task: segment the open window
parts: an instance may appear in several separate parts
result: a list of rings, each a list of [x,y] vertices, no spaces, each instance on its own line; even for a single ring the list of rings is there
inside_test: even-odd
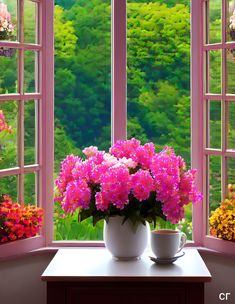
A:
[[[6,212],[11,215],[13,226],[4,219],[4,210],[1,208],[1,239],[3,243],[0,250],[0,256],[19,254],[28,251],[45,246],[46,242],[45,229],[36,230],[36,224],[32,224],[34,218],[28,213],[33,212],[35,217],[40,217],[35,208],[42,208],[46,210],[53,200],[53,179],[53,90],[53,1],[22,0],[0,1],[0,18],[1,22],[0,39],[0,108],[1,114],[0,153],[0,189],[3,203],[10,199],[20,205],[13,205],[12,210]],[[48,226],[48,216],[47,211],[44,218],[44,227]],[[9,242],[5,242],[8,235],[10,235]],[[11,242],[17,238],[19,241]],[[31,207],[27,207],[29,203]]]
[[[204,204],[195,208],[194,224],[196,241],[206,247],[223,252],[235,253],[234,234],[234,204],[235,162],[234,137],[234,103],[235,99],[234,90],[235,81],[234,74],[234,50],[235,46],[234,35],[234,11],[235,5],[234,1],[211,1],[192,1],[192,160],[193,166],[198,168],[199,176],[199,183],[204,195]]]

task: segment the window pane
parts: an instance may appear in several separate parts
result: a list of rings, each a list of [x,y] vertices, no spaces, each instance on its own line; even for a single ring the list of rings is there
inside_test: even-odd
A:
[[[0,177],[0,195],[4,195],[2,194],[9,195],[15,203],[16,201],[17,203],[17,196],[18,180],[18,176],[9,176],[5,177]]]
[[[233,101],[229,101],[227,104],[227,108],[228,112],[227,114],[228,120],[228,124],[227,128],[228,130],[227,147],[229,149],[235,149],[235,102]]]
[[[127,131],[128,138],[134,137],[138,139],[143,143],[150,142],[154,143],[158,152],[166,145],[169,145],[175,149],[176,153],[181,155],[185,158],[187,165],[190,165],[190,10],[188,4],[177,5],[169,1],[141,1],[127,0],[127,108],[128,112]],[[185,213],[186,214],[185,221],[178,227],[187,233],[188,239],[192,239],[191,231],[192,227],[191,216],[191,205],[187,205]],[[170,223],[161,223],[162,228]]]
[[[36,26],[37,22],[37,3],[34,2],[30,0],[25,0],[24,3],[24,42],[27,43],[37,43]]]
[[[30,174],[25,174],[24,179],[24,204],[26,205],[28,204],[33,205],[37,205],[37,197],[36,190],[37,192],[36,181],[36,174],[34,173],[28,173]]]
[[[220,205],[222,197],[221,192],[221,157],[217,156],[210,156],[209,159],[209,181],[208,179],[209,185],[209,214],[210,216],[212,211],[213,211]]]
[[[81,155],[81,151],[84,147],[91,146],[97,146],[99,149],[107,151],[111,144],[111,1],[106,0],[90,1],[77,0],[73,6],[66,1],[60,2],[61,4],[55,6],[55,17],[54,21],[55,39],[55,176],[58,176],[60,169],[60,162],[69,154]],[[98,239],[102,239],[102,229],[99,225],[94,228],[90,228],[92,225],[85,222],[78,225],[76,215],[74,215],[72,220],[73,224],[71,226],[71,217],[61,218],[56,219],[57,210],[55,216],[55,239]],[[86,234],[86,229],[92,231]]]
[[[128,123],[128,138],[136,137],[144,143],[151,140],[160,149],[167,145],[174,147],[176,151],[186,158],[188,165],[190,161],[190,18],[189,7],[185,5],[178,7],[148,1],[144,3],[128,0],[127,13],[128,18],[127,23],[127,71]]]
[[[226,62],[226,66],[227,72],[226,70],[227,82],[227,93],[230,94],[235,94],[235,52],[232,50],[227,50]]]
[[[28,165],[36,163],[36,150],[37,130],[36,125],[37,127],[38,106],[38,102],[36,101],[25,101],[24,125],[24,129],[25,135],[24,139],[25,151],[25,164]]]
[[[5,169],[17,166],[17,144],[18,112],[18,102],[11,101],[9,102],[4,102],[0,101],[0,169]]]
[[[221,92],[221,50],[214,50],[207,52],[207,68],[208,72],[207,79],[208,82],[207,87],[207,92],[209,93],[220,94]]]
[[[10,48],[0,48],[0,94],[15,93],[19,92],[18,91],[18,62],[17,64],[18,56],[18,50],[17,50]]]
[[[3,2],[1,0],[0,4],[0,40],[16,40],[17,38],[17,0],[7,0]]]
[[[207,43],[216,43],[221,42],[221,36],[222,38],[221,29],[221,13],[222,1],[220,0],[212,0],[208,1],[208,39]]]
[[[234,0],[227,0],[227,33],[227,41],[234,41],[235,39],[235,11],[234,13],[235,5]]]
[[[24,77],[24,92],[29,93],[39,92],[38,91],[38,52],[30,51],[25,51],[24,56],[25,60]]]
[[[91,217],[78,224],[77,216],[78,217],[77,213],[64,217],[64,213],[62,213],[60,209],[58,203],[55,208],[54,219],[54,238],[57,240],[103,240],[103,221],[98,222],[94,228]]]
[[[230,184],[235,185],[235,158],[228,158],[227,160],[227,164],[228,180],[228,184]]]
[[[220,149],[221,147],[221,102],[219,101],[208,101],[208,136],[207,147],[212,148],[216,148]]]

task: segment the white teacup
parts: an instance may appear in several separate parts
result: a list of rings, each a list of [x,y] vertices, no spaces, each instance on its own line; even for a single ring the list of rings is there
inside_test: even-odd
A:
[[[185,233],[175,230],[165,229],[161,229],[159,230],[151,231],[151,247],[153,252],[157,258],[164,259],[169,259],[174,257],[177,252],[181,251],[185,244],[187,239]]]

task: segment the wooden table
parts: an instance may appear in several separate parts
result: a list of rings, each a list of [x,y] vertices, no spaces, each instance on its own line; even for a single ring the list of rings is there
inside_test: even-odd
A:
[[[173,264],[167,265],[159,265],[152,263],[148,257],[150,252],[145,252],[141,259],[133,261],[118,261],[114,259],[105,248],[71,248],[67,249],[60,249],[42,275],[42,280],[47,282],[47,304],[85,304],[95,303],[108,304],[137,304],[141,303],[148,304],[170,303],[179,304],[204,304],[204,283],[211,280],[211,276],[201,257],[196,249],[184,249],[185,255]]]

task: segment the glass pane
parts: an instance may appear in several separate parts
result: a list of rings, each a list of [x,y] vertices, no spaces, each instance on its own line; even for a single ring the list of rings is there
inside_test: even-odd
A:
[[[16,40],[17,38],[17,0],[6,0],[0,2],[0,40]]]
[[[208,63],[208,93],[220,94],[221,92],[221,50],[212,50],[207,53]]]
[[[228,130],[227,147],[229,149],[235,149],[235,102],[233,101],[229,101],[226,108],[228,112],[227,114],[228,120],[228,124],[227,128]]]
[[[222,1],[220,0],[211,0],[209,1],[208,2],[208,39],[207,43],[216,43],[221,42],[222,38],[221,29],[221,15]]]
[[[60,1],[60,5],[55,5],[55,17],[54,21],[55,39],[55,177],[57,177],[60,171],[60,163],[68,154],[81,155],[81,151],[84,147],[91,146],[96,146],[101,150],[108,150],[111,143],[111,24],[111,0],[87,1],[81,0],[77,0],[72,9],[68,10],[68,1]],[[93,228],[92,223],[88,221],[78,224],[76,214],[72,217],[68,216],[65,219],[63,212],[57,219],[57,209],[55,209],[55,239],[102,239],[102,228],[99,224]]]
[[[36,190],[37,192],[36,181],[36,173],[28,173],[30,174],[25,174],[24,179],[24,204],[26,205],[28,204],[33,205],[37,205],[37,197]]]
[[[25,0],[24,3],[24,42],[27,43],[37,43],[36,27],[37,21],[37,3],[33,2],[29,0]]]
[[[36,154],[35,156],[36,151],[36,147],[37,133],[36,135],[37,130],[36,125],[37,127],[38,106],[38,102],[36,101],[27,101],[25,102],[24,125],[24,129],[25,135],[24,139],[25,151],[25,164],[28,165],[36,163]]]
[[[208,108],[209,106],[208,113],[208,126],[209,130],[208,135],[209,135],[208,142],[208,147],[211,148],[216,148],[220,149],[221,147],[221,102],[219,101],[208,101]]]
[[[190,1],[184,5],[178,5],[179,1],[145,1],[127,0],[127,115],[127,138],[135,137],[143,143],[152,142],[156,145],[156,150],[160,151],[165,145],[169,145],[175,149],[176,153],[183,156],[188,166],[190,166],[190,6]],[[191,232],[192,228],[192,209],[190,204],[185,209],[185,219],[179,226],[187,235],[188,239],[192,238]],[[162,221],[159,227],[166,228],[173,227],[171,223]]]
[[[0,48],[0,94],[15,93],[19,92],[18,91],[18,50],[10,48]]]
[[[17,136],[18,116],[18,103],[13,101],[9,102],[4,102],[0,101],[0,169],[5,169],[17,166]]]
[[[235,158],[228,158],[227,160],[227,164],[228,180],[228,184],[232,184],[233,186],[234,192],[235,190]],[[235,197],[235,192],[234,194],[234,199]]]
[[[38,79],[38,52],[30,51],[25,51],[24,56],[25,60],[24,79],[24,92],[29,93],[39,92],[38,91],[38,87],[37,83]]]
[[[227,0],[227,41],[234,41],[235,39],[235,1],[233,0]]]
[[[173,4],[168,6],[151,1],[146,1],[139,3],[133,0],[128,0],[127,5],[127,106],[128,111],[127,132],[128,138],[136,137],[143,143],[152,141],[160,151],[166,144],[171,146],[186,159],[188,165],[190,162],[190,13],[189,6],[180,6],[176,8]]]
[[[15,203],[16,201],[17,203],[17,196],[18,180],[18,176],[9,176],[5,177],[0,177],[0,195],[4,195],[2,194],[9,195]]]
[[[226,57],[226,69],[227,69],[226,73],[227,87],[227,91],[226,89],[227,94],[235,94],[235,51],[233,50],[227,50]]]
[[[210,156],[209,159],[209,214],[210,216],[212,211],[213,211],[220,205],[222,197],[221,192],[221,158],[218,156]]]

